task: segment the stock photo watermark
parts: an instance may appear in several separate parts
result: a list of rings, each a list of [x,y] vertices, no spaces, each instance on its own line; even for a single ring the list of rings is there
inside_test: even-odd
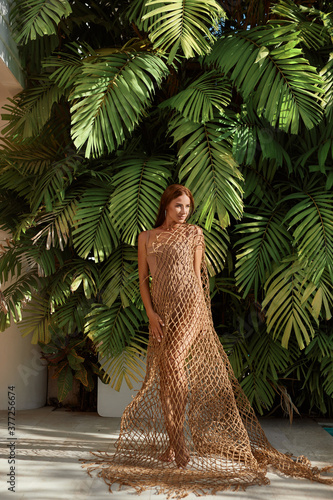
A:
[[[16,465],[16,443],[17,439],[15,435],[16,431],[16,399],[15,386],[8,386],[8,435],[7,439],[8,457],[7,461],[8,463],[8,472],[6,476],[7,480],[6,482],[8,491],[15,492],[16,490],[16,480],[17,476]]]

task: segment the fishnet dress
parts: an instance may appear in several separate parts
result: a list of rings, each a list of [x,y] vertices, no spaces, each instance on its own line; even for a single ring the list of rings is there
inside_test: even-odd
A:
[[[152,277],[151,293],[154,309],[164,321],[162,342],[158,342],[150,335],[147,356],[147,369],[143,385],[122,416],[120,435],[117,441],[115,455],[93,454],[98,458],[87,463],[88,472],[97,469],[99,474],[110,487],[115,483],[132,486],[139,492],[154,485],[160,493],[167,493],[168,498],[183,498],[190,492],[211,494],[231,487],[236,489],[254,485],[267,484],[266,470],[269,463],[284,474],[332,484],[333,479],[321,477],[318,468],[312,468],[305,456],[294,459],[279,452],[270,445],[244,393],[234,375],[228,359],[214,330],[211,313],[207,273],[203,258],[202,263],[202,285],[194,272],[194,253],[198,247],[205,248],[201,228],[183,223],[174,230],[159,233],[151,232],[154,239],[147,246],[147,259]]]

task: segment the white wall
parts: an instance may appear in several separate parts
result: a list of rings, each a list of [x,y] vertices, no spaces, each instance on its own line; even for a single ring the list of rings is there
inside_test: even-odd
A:
[[[1,109],[7,102],[8,97],[13,98],[20,90],[21,92],[24,82],[23,73],[19,58],[17,47],[11,35],[11,31],[9,23],[9,4],[7,0],[0,0],[0,116],[3,111]],[[5,124],[0,117],[0,132]]]
[[[16,324],[12,322],[11,326],[3,332],[0,332],[0,410],[6,410],[8,406],[8,387],[14,386],[16,397],[16,410],[38,408],[44,406],[46,402],[47,384],[47,368],[44,361],[40,359],[40,349],[38,345],[32,345],[30,336],[23,338]],[[9,235],[0,229],[0,244],[4,244]],[[0,284],[1,291],[10,285],[10,281]]]

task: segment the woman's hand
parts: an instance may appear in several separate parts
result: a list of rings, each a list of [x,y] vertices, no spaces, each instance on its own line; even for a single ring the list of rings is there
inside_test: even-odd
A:
[[[164,325],[164,323],[160,316],[155,312],[152,312],[149,316],[149,321],[151,332],[154,338],[160,343],[163,337],[163,332],[162,328]]]

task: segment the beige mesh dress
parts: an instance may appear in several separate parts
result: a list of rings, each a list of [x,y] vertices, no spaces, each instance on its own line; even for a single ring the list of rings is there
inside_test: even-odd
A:
[[[160,343],[150,336],[147,357],[147,371],[142,387],[133,400],[126,408],[121,421],[121,428],[114,455],[94,454],[96,458],[85,464],[89,472],[96,469],[110,487],[114,484],[132,486],[139,492],[150,487],[156,487],[159,493],[166,493],[169,498],[182,498],[191,492],[198,494],[213,493],[230,488],[245,488],[251,485],[267,484],[266,469],[269,464],[283,473],[296,477],[307,478],[321,482],[332,483],[333,479],[321,477],[319,470],[312,467],[304,456],[294,459],[279,452],[270,445],[244,393],[234,375],[227,357],[214,330],[211,313],[207,274],[203,258],[202,265],[202,285],[194,272],[194,254],[198,246],[205,247],[201,229],[190,224],[180,224],[172,231],[157,232],[151,231],[147,233],[147,260],[152,278],[151,293],[154,308],[164,321],[163,338]]]

